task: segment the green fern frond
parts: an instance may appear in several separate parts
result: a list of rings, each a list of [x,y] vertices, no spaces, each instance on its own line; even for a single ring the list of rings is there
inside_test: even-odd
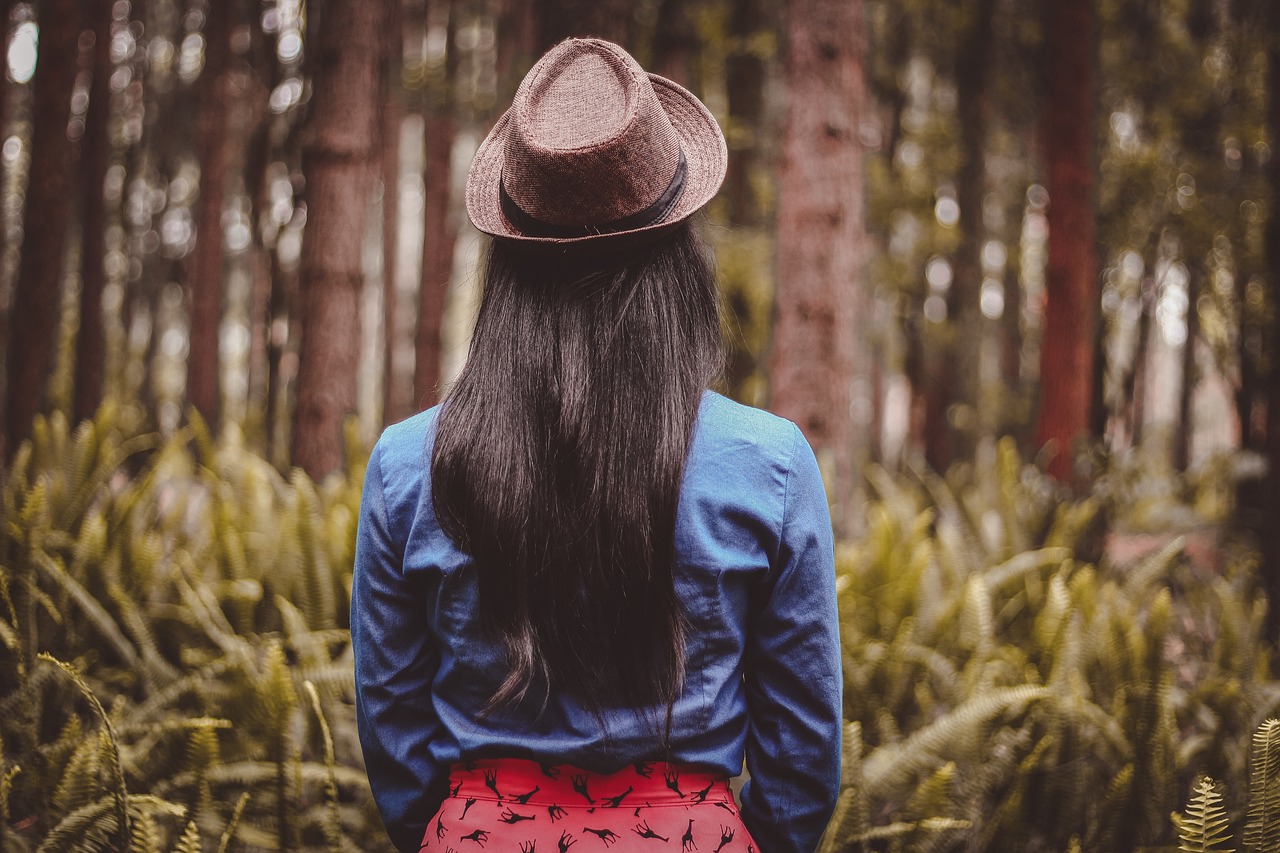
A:
[[[136,670],[140,665],[137,650],[124,634],[113,617],[85,587],[67,573],[59,560],[41,551],[36,551],[33,555],[35,563],[50,578],[69,594],[97,631],[121,659],[121,663],[128,668]]]
[[[1179,850],[1185,853],[1234,853],[1234,847],[1228,846],[1231,840],[1226,812],[1222,802],[1222,798],[1211,779],[1204,777],[1199,782],[1191,801],[1177,823],[1179,837],[1181,842]]]
[[[100,789],[100,757],[102,753],[99,737],[81,739],[63,771],[52,798],[52,803],[58,815],[67,815],[95,799]],[[78,717],[71,718],[78,724]]]
[[[172,853],[202,853],[199,831],[195,821],[189,821],[174,848]]]
[[[10,822],[10,808],[9,801],[14,779],[21,773],[21,765],[13,765],[4,770],[0,775],[0,825],[8,826]]]
[[[1022,580],[1026,575],[1053,567],[1059,567],[1071,559],[1072,553],[1069,548],[1053,547],[1018,553],[999,565],[994,566],[983,573],[982,578],[988,589],[993,593],[997,593],[1013,582]]]
[[[321,732],[324,762],[327,773],[324,792],[328,812],[324,827],[331,853],[342,853],[342,826],[339,811],[338,788],[336,778],[336,763],[332,735],[321,705],[319,696],[314,685],[308,681],[303,684],[312,709],[316,717]]]
[[[160,853],[159,832],[154,822],[149,814],[142,812],[130,814],[129,829],[130,844],[128,849],[130,853]]]
[[[224,831],[221,835],[217,853],[227,853],[231,842],[235,836],[245,809],[250,799],[250,793],[242,793],[233,809],[232,814]]]
[[[128,794],[125,783],[117,738],[111,721],[97,697],[72,666],[46,653],[40,653],[38,657],[55,665],[65,673],[89,702],[102,724],[105,740],[103,751],[109,762],[107,769],[112,775],[112,788],[111,795],[115,804],[116,825],[121,834],[122,847],[127,844],[128,830],[128,817],[126,807]]]
[[[1155,584],[1167,576],[1175,561],[1185,548],[1186,540],[1185,536],[1178,536],[1142,559],[1137,565],[1125,572],[1124,589],[1131,597],[1140,599]]]
[[[883,797],[888,791],[901,788],[922,772],[932,770],[939,762],[938,757],[948,746],[971,737],[1001,715],[1019,713],[1030,703],[1046,698],[1050,693],[1046,687],[1019,686],[991,690],[968,700],[944,716],[920,728],[900,743],[879,747],[867,757],[864,766],[864,779],[868,793],[873,799]]]
[[[1251,751],[1250,798],[1247,821],[1244,836],[1244,844],[1256,853],[1277,853],[1280,849],[1280,720],[1268,719],[1254,732]]]

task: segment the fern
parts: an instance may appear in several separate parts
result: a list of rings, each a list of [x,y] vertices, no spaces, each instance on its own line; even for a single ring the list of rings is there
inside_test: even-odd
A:
[[[1022,686],[995,690],[972,699],[936,721],[918,730],[901,743],[878,748],[865,760],[864,778],[869,794],[873,797],[883,796],[889,789],[899,788],[923,771],[933,769],[939,762],[937,756],[958,741],[976,738],[977,732],[999,716],[1018,713],[1028,705],[1049,695],[1045,688]]]
[[[1222,798],[1211,779],[1204,777],[1197,785],[1194,795],[1185,812],[1177,823],[1179,836],[1181,843],[1179,849],[1185,853],[1234,853],[1234,848],[1229,846],[1231,840],[1225,810],[1222,805]]]
[[[1280,720],[1270,718],[1254,733],[1252,743],[1250,786],[1250,801],[1244,837],[1244,844],[1256,853],[1278,853],[1280,849]]]
[[[221,835],[217,853],[227,853],[238,828],[244,811],[251,796],[246,792],[241,795],[233,809],[232,814],[224,831]]]
[[[322,709],[319,696],[314,685],[308,681],[303,685],[320,728],[323,748],[324,762],[327,773],[324,790],[328,814],[325,823],[325,831],[331,853],[342,853],[341,846],[342,826],[339,811],[339,803],[334,746],[330,729]]]
[[[195,821],[188,821],[182,835],[173,849],[172,853],[202,853],[202,849],[200,839],[200,834]]]

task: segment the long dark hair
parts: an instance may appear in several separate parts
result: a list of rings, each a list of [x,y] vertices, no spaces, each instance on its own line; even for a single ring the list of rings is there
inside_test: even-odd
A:
[[[675,517],[685,460],[702,393],[723,367],[723,353],[713,267],[692,226],[686,222],[652,245],[607,259],[532,254],[496,240],[489,249],[483,297],[466,365],[438,417],[431,470],[433,506],[443,530],[474,562],[478,572],[480,623],[506,647],[508,674],[491,699],[489,710],[521,702],[535,684],[544,701],[552,689],[566,690],[598,715],[607,707],[641,708],[665,701],[669,713],[683,682],[685,621],[674,589]]]

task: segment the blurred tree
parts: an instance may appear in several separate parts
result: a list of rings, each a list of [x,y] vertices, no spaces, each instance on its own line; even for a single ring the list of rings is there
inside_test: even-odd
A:
[[[865,241],[863,234],[861,160],[858,124],[866,105],[862,64],[863,6],[855,0],[791,0],[788,6],[787,73],[788,101],[779,178],[776,320],[770,369],[770,409],[800,425],[823,465],[838,531],[851,527],[853,491],[858,485],[854,468],[855,441],[850,400],[856,367],[856,345],[864,302],[861,279]]]
[[[15,0],[0,0],[0,44],[8,46],[11,34],[12,18]],[[4,91],[4,96],[0,96],[0,131],[7,132],[8,122],[10,116],[8,91]],[[7,171],[3,158],[0,158],[0,187],[7,186],[5,175]],[[0,248],[7,244],[7,235],[0,234]],[[0,317],[4,316],[0,312]]]
[[[1280,3],[1273,2],[1266,5],[1265,38],[1267,65],[1266,85],[1268,94],[1265,131],[1270,140],[1271,152],[1266,171],[1270,191],[1271,205],[1266,227],[1267,282],[1273,314],[1270,329],[1270,357],[1266,382],[1266,440],[1265,447],[1268,470],[1264,480],[1265,495],[1262,512],[1259,516],[1262,539],[1264,583],[1271,602],[1280,602],[1280,524],[1275,523],[1280,517],[1280,311],[1275,310],[1280,304]],[[1280,641],[1280,606],[1273,604],[1267,611],[1268,636],[1274,644]]]
[[[303,161],[308,215],[300,262],[302,339],[300,347],[292,449],[294,462],[317,480],[339,468],[343,461],[342,420],[355,410],[360,333],[361,250],[377,152],[379,88],[384,54],[386,3],[399,0],[379,0],[375,3],[352,0],[329,0],[309,7],[317,20],[318,43],[314,44],[313,87]]]
[[[400,313],[397,294],[401,134],[404,113],[402,80],[404,65],[404,0],[388,0],[387,9],[382,81],[381,157],[383,269],[383,403],[382,422],[384,426],[403,419],[412,413],[411,383],[399,374],[394,356],[400,333]]]
[[[244,170],[244,191],[249,203],[251,285],[247,310],[249,338],[246,384],[248,396],[247,420],[258,428],[251,432],[261,439],[260,447],[269,449],[274,431],[270,416],[271,360],[274,317],[271,308],[272,298],[280,277],[276,254],[270,245],[279,229],[272,216],[272,182],[269,175],[274,151],[273,128],[278,120],[263,104],[246,142]],[[250,14],[248,22],[250,50],[248,60],[254,88],[267,94],[275,90],[279,82],[280,65],[276,60],[273,41],[262,27],[262,14]]]
[[[687,0],[661,0],[658,6],[657,18],[653,31],[653,41],[649,62],[645,67],[662,76],[678,81],[688,80],[690,73],[690,60],[700,46],[691,18],[691,8],[694,4]]]
[[[451,217],[450,161],[457,130],[456,105],[454,96],[457,62],[456,36],[457,10],[455,0],[428,0],[428,26],[442,26],[445,41],[443,62],[428,74],[424,95],[425,120],[423,173],[424,193],[424,241],[415,348],[416,354],[412,405],[424,410],[438,402],[441,373],[441,326],[449,283],[452,274],[456,227]],[[520,29],[512,27],[499,30],[499,36],[510,39],[519,39]],[[512,50],[511,46],[498,44],[498,55]]]
[[[1098,310],[1098,273],[1093,194],[1093,16],[1091,0],[1062,0],[1049,4],[1046,35],[1047,89],[1043,105],[1045,150],[1047,169],[1049,246],[1046,273],[1046,300],[1040,374],[1040,396],[1036,432],[1037,445],[1053,442],[1055,453],[1049,464],[1050,473],[1063,481],[1072,477],[1075,441],[1090,434],[1093,368]]]
[[[967,0],[960,16],[959,39],[955,56],[956,104],[959,135],[959,168],[956,177],[956,199],[959,209],[959,244],[955,252],[953,279],[947,294],[949,318],[964,333],[952,336],[950,357],[944,360],[944,370],[951,375],[942,383],[950,392],[951,427],[950,452],[962,460],[972,457],[981,425],[991,426],[993,412],[979,412],[983,379],[979,355],[991,331],[980,308],[980,290],[983,274],[981,257],[984,233],[983,210],[986,187],[988,80],[993,60],[992,38],[995,0]]]
[[[110,77],[112,69],[110,47],[114,0],[93,0],[86,4],[93,35],[90,64],[91,78],[84,134],[80,147],[80,180],[84,198],[81,260],[81,284],[78,337],[76,347],[74,391],[74,416],[77,421],[92,417],[100,404],[103,392],[105,355],[103,342],[102,297],[105,281],[105,269],[107,217],[104,186],[112,155],[108,124],[111,113]]]
[[[47,378],[51,375],[62,287],[64,254],[72,208],[70,146],[67,133],[71,99],[76,73],[79,29],[78,4],[72,0],[47,0],[37,8],[40,26],[39,56],[33,82],[31,154],[24,217],[22,254],[12,297],[7,358],[6,454],[11,454],[28,437],[35,414],[43,409]]]
[[[541,0],[534,4],[535,36],[534,55],[540,55],[563,39],[571,37],[597,37],[606,39],[627,47],[631,46],[635,28],[634,16],[635,4],[626,0]]]
[[[223,214],[236,136],[229,120],[231,31],[239,0],[216,0],[207,6],[204,29],[205,59],[199,82],[196,146],[200,169],[199,196],[195,213],[196,243],[187,261],[186,296],[189,306],[189,352],[187,362],[187,397],[209,424],[217,425],[219,413],[219,333],[222,312],[224,268],[225,264]]]

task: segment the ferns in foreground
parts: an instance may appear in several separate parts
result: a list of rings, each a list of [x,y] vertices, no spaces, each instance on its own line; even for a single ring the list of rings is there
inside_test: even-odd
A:
[[[138,410],[108,401],[94,419],[72,430],[59,414],[37,421],[32,440],[17,451],[0,493],[0,850],[206,851],[390,849],[371,804],[354,733],[351,656],[344,618],[362,471],[358,466],[321,484],[279,474],[229,432],[215,443],[198,418],[168,438],[145,433]]]
[[[1116,853],[1177,845],[1170,818],[1198,777],[1245,778],[1248,736],[1278,702],[1260,629],[1266,605],[1247,562],[1231,563],[1219,577],[1204,577],[1183,558],[1183,540],[1174,536],[1132,567],[1094,566],[1098,525],[1120,510],[1101,499],[1062,500],[1054,483],[1021,462],[1011,441],[996,447],[995,464],[966,481],[963,468],[943,479],[927,473],[911,479],[870,472],[879,499],[870,505],[866,535],[837,549],[847,720],[859,736],[859,767],[823,844],[826,852],[865,850],[1059,853],[1069,849]],[[1280,744],[1252,776],[1274,781],[1251,825],[1250,849],[1266,849],[1261,839],[1280,835],[1280,781],[1265,768],[1280,770]],[[1229,786],[1219,805],[1234,822],[1245,810],[1235,786]],[[928,817],[952,821],[945,832],[920,833]],[[868,822],[851,819],[848,804],[863,802]]]

